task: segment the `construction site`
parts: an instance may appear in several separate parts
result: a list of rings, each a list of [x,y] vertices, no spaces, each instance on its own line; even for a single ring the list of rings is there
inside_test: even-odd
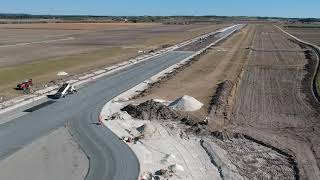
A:
[[[320,180],[320,68],[320,28],[317,23],[300,23],[306,19],[277,18],[213,17],[162,17],[167,21],[155,22],[158,17],[108,17],[86,17],[78,22],[59,19],[44,19],[0,20],[0,35],[0,78],[0,179],[23,180],[27,179],[96,180],[100,179],[121,180],[256,180]],[[152,22],[139,22],[148,19]]]
[[[147,131],[142,133],[141,147],[134,145],[130,146],[146,164],[141,166],[149,172],[157,170],[152,168],[157,164],[148,165],[151,160],[143,156],[150,153],[154,156],[165,158],[174,156],[181,166],[188,169],[183,179],[247,179],[315,179],[319,178],[318,161],[319,143],[317,139],[319,112],[319,102],[314,94],[312,86],[315,76],[318,58],[316,52],[311,48],[300,43],[288,36],[277,27],[272,25],[250,25],[228,40],[208,49],[204,55],[193,60],[149,85],[146,89],[137,92],[127,103],[115,101],[116,107],[129,103],[140,104],[136,106],[127,106],[121,109],[114,118],[122,118],[119,123],[106,117],[106,125],[120,135],[128,134],[118,129],[129,130],[130,134],[136,130],[130,128],[142,126]],[[205,161],[191,156],[197,148],[207,153],[214,166],[202,164],[202,169],[211,168],[216,174],[216,178],[209,174],[190,171],[197,164]],[[159,138],[164,140],[158,142],[156,146],[154,141]],[[196,146],[191,144],[195,141],[201,142]],[[133,119],[127,118],[127,112]],[[169,148],[179,149],[178,152]],[[228,47],[228,43],[235,46]],[[157,166],[163,167],[165,163]],[[150,148],[157,146],[157,149]],[[134,120],[141,119],[146,121]]]

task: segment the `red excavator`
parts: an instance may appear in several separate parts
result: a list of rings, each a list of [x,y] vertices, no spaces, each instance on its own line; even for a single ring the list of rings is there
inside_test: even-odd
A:
[[[29,89],[29,87],[33,85],[32,79],[28,79],[30,80],[26,80],[18,84],[16,88],[18,90],[25,90]]]

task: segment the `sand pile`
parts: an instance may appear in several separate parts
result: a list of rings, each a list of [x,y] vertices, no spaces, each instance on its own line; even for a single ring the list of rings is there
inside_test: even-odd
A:
[[[138,105],[134,105],[130,104],[125,107],[121,109],[121,111],[125,111],[130,115],[135,118],[145,120],[169,120],[167,119],[174,120],[180,120],[181,118],[178,113],[169,107],[166,106],[161,103],[153,101],[154,100],[149,100],[147,101],[142,103]]]
[[[183,96],[177,99],[168,105],[170,106],[168,107],[172,107],[174,109],[182,111],[196,111],[200,109],[203,105],[203,104],[194,98],[190,96],[186,95]]]

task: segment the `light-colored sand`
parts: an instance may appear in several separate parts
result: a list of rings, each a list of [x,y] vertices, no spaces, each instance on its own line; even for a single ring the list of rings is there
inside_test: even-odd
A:
[[[31,144],[13,154],[0,162],[0,179],[3,180],[79,180],[84,178],[87,172],[89,163],[88,159],[78,146],[72,139],[66,128],[62,127],[43,137],[35,141]]]
[[[137,131],[143,134],[145,137],[136,143],[128,143],[128,144],[138,157],[140,164],[140,174],[143,175],[149,172],[153,174],[160,169],[168,169],[173,168],[175,172],[169,180],[176,180],[180,179],[189,180],[195,180],[199,179],[204,180],[217,180],[221,179],[218,170],[211,162],[209,157],[201,146],[200,143],[200,138],[186,135],[182,130],[179,123],[170,122],[134,120],[126,113],[120,111],[121,107],[125,106],[129,102],[120,103],[112,102],[107,104],[108,108],[104,108],[102,115],[105,116],[110,113],[118,113],[121,118],[104,122],[104,124],[120,137],[134,137],[138,136]],[[144,130],[140,130],[142,125],[144,125]]]
[[[184,111],[195,111],[200,109],[203,105],[201,102],[194,98],[190,96],[186,95],[185,95],[181,97],[180,97],[168,105],[174,109]]]

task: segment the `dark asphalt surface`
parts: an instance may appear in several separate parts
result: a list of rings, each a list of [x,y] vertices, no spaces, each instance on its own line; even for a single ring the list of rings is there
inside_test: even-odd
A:
[[[198,51],[206,47],[211,44],[211,43],[216,41],[220,39],[226,35],[234,30],[234,28],[232,28],[220,33],[213,34],[206,38],[198,41],[196,41],[188,45],[182,47],[176,50],[177,51]]]
[[[139,172],[139,163],[135,155],[127,145],[118,139],[119,138],[107,128],[94,124],[98,122],[100,112],[103,106],[110,100],[121,93],[131,88],[150,77],[193,54],[195,52],[177,51],[173,51],[126,68],[87,84],[87,85],[79,90],[79,93],[57,101],[44,104],[29,110],[30,113],[0,125],[0,159],[4,158],[38,138],[62,126],[67,122],[70,132],[77,141],[90,160],[90,166],[86,179],[93,180],[103,179],[112,180],[129,180],[137,179]],[[221,36],[229,32],[227,32],[219,35]]]
[[[4,124],[0,125],[0,158],[4,158],[29,143],[53,130],[63,126],[68,120],[68,127],[70,127],[70,131],[90,159],[90,170],[86,179],[94,180],[103,179],[111,179],[120,180],[137,179],[139,172],[139,164],[137,159],[131,149],[121,141],[108,129],[94,124],[98,121],[100,112],[105,103],[122,92],[127,90],[153,75],[191,55],[194,52],[171,52],[141,63],[132,66],[91,83],[79,90],[79,93],[45,106],[39,109]]]

